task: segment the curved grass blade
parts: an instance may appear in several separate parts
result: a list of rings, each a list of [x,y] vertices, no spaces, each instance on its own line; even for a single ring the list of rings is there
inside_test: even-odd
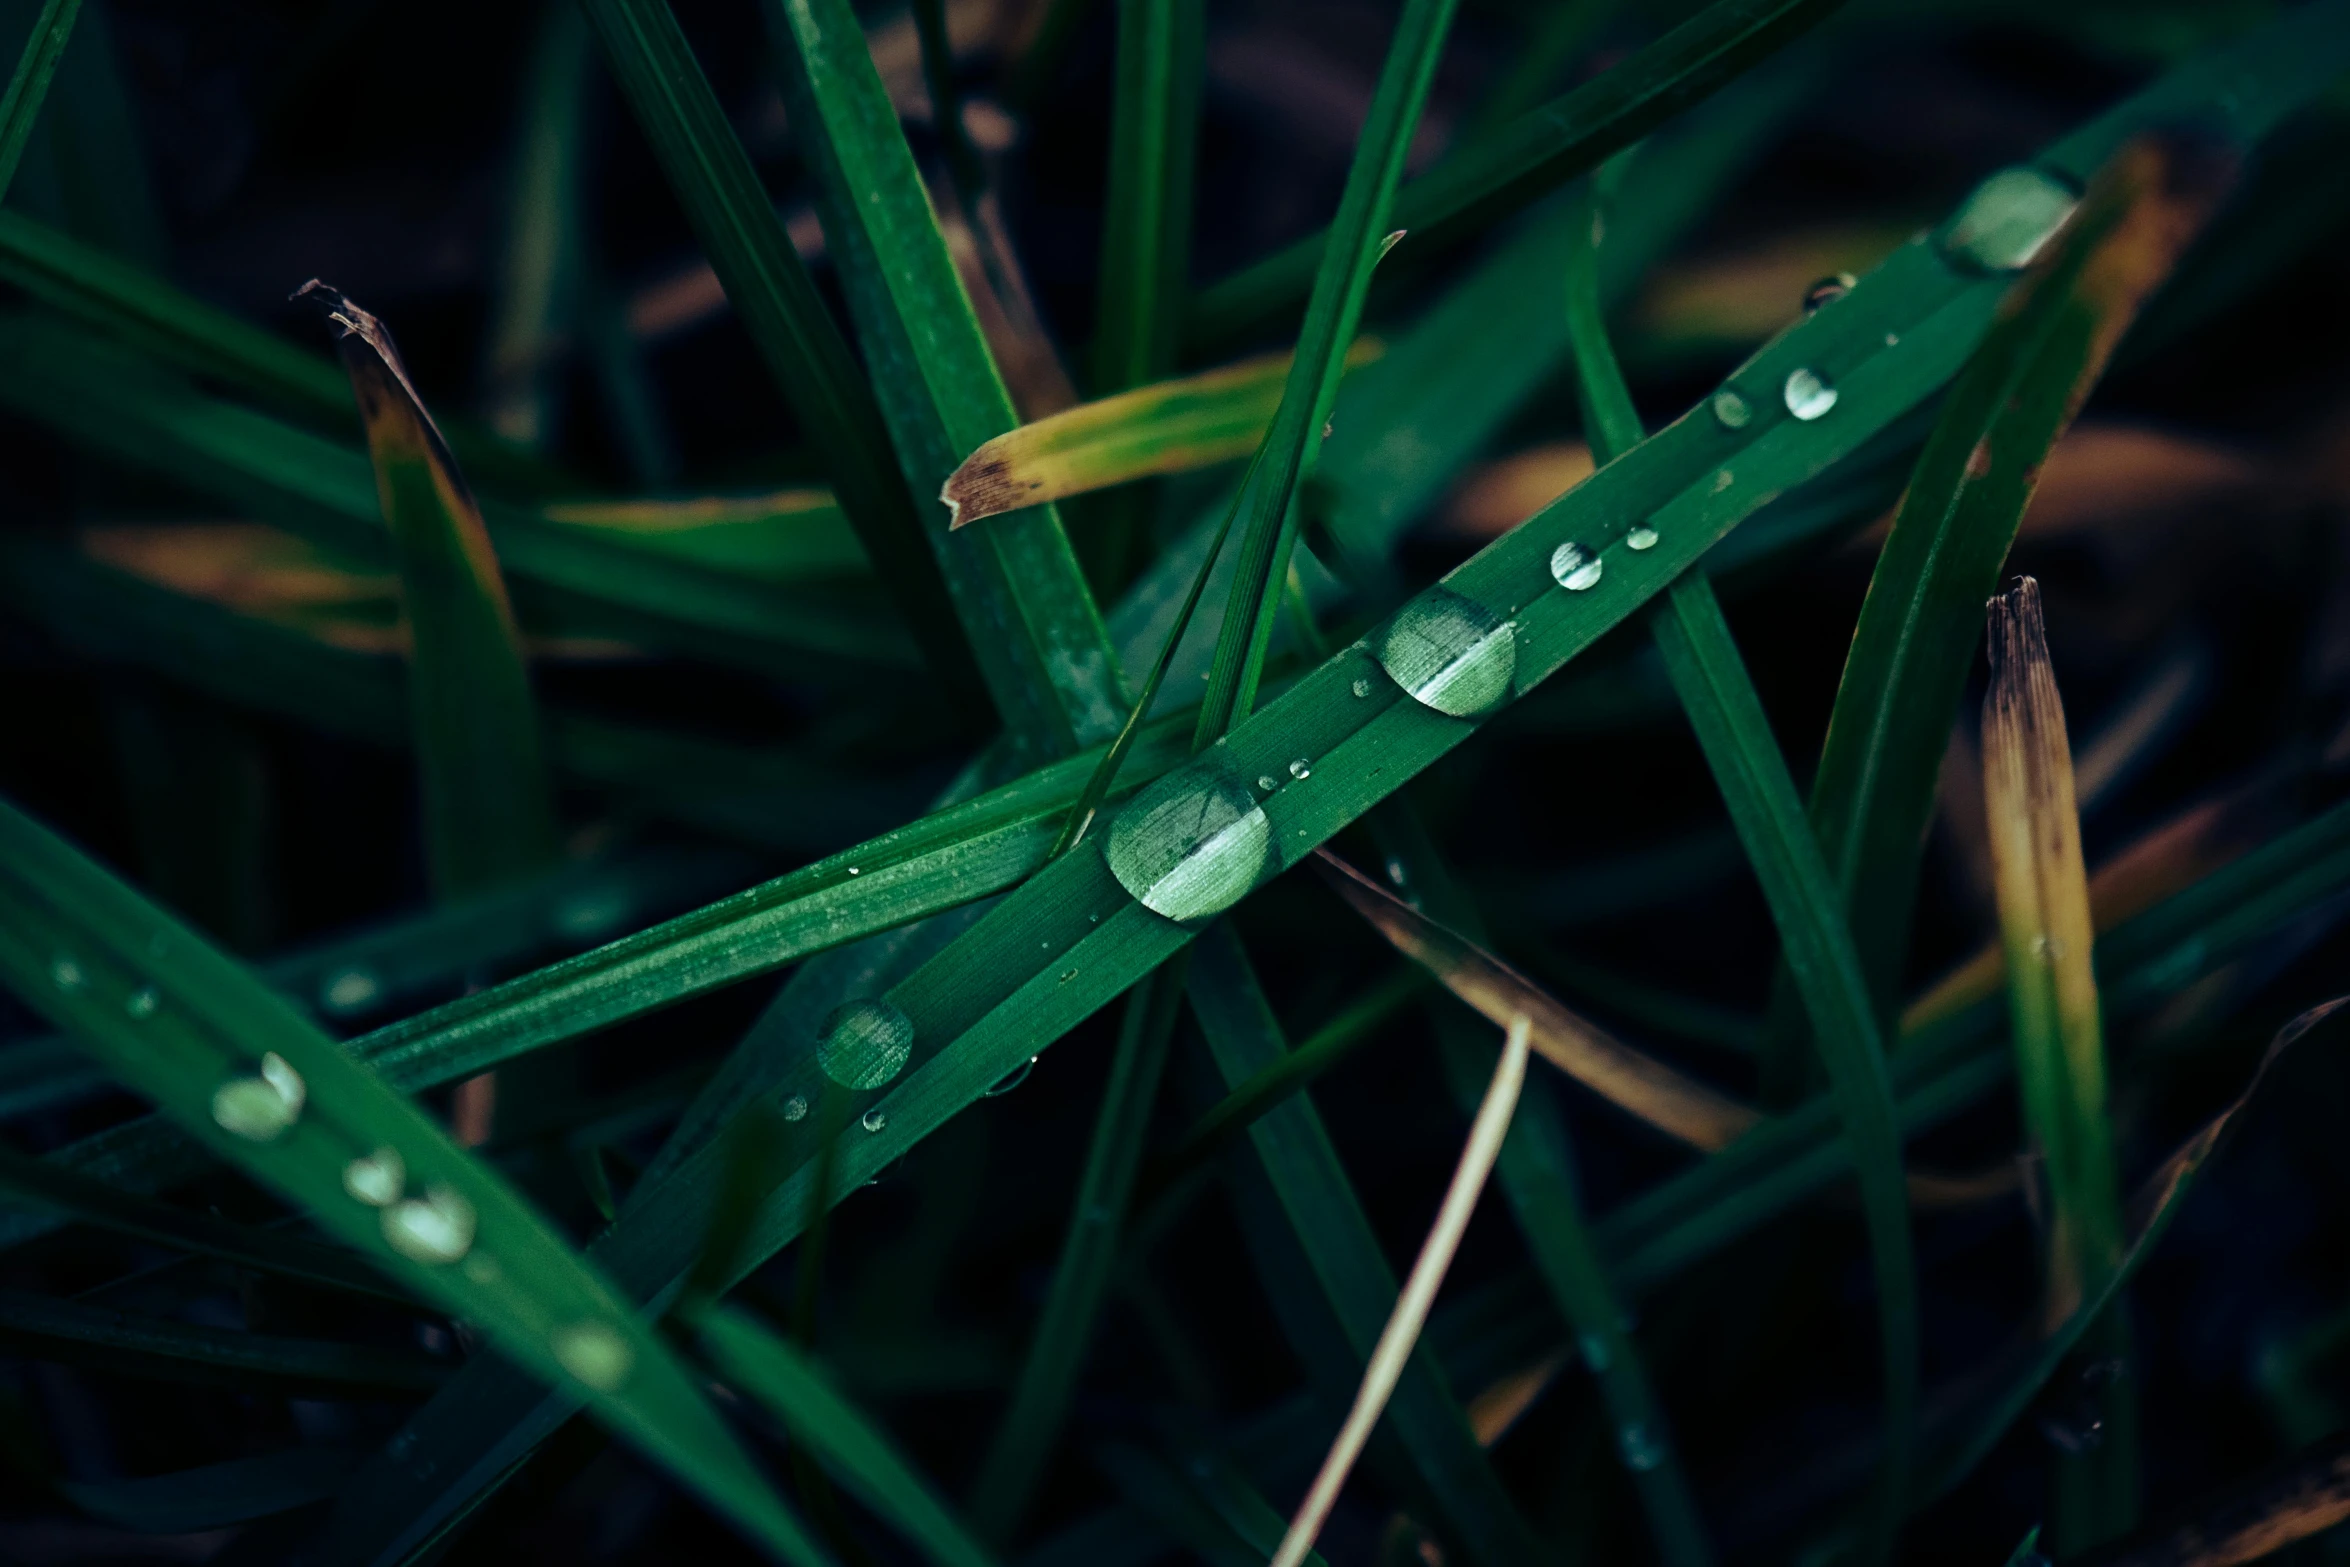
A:
[[[2047,453],[2095,384],[2121,335],[2215,206],[2228,181],[2225,166],[2207,152],[2175,144],[2141,141],[2116,156],[2080,210],[2002,307],[1999,318],[1956,382],[1921,455],[1876,566],[1848,655],[1813,788],[1810,817],[1843,894],[1873,995],[1885,1012],[1907,953],[1914,889],[1941,758],[1980,635],[1980,605],[1990,596]]]
[[[2118,1170],[2107,1112],[2103,1031],[2093,967],[2093,933],[2067,730],[2046,644],[2038,584],[2028,576],[1990,602],[1990,685],[1982,716],[1983,785],[1992,868],[2007,967],[2017,1077],[2027,1133],[2042,1157],[2047,1202],[2045,1308],[2049,1325],[2060,1323],[2115,1268],[2124,1245]],[[2135,1404],[2127,1371],[2104,1396],[2105,1435],[2092,1452],[2055,1454],[2051,1533],[2056,1550],[2068,1558],[2124,1531],[2135,1521],[2138,1485]],[[2128,1319],[2117,1311],[2092,1330],[2100,1353],[2128,1365]]]
[[[949,476],[940,493],[956,529],[1007,512],[1152,476],[1191,471],[1251,456],[1261,447],[1289,374],[1293,355],[1264,355],[1216,369],[1123,391],[1021,426],[982,444]],[[1349,371],[1376,362],[1384,348],[1376,339],[1357,339],[1345,357]]]
[[[453,1368],[417,1352],[212,1327],[14,1290],[0,1290],[0,1344],[28,1358],[79,1364],[118,1374],[245,1388],[258,1383],[299,1396],[372,1397],[427,1394],[445,1383]]]
[[[772,1413],[832,1474],[878,1516],[918,1545],[939,1567],[990,1567],[993,1558],[877,1429],[792,1344],[762,1327],[744,1312],[718,1304],[696,1308],[687,1319],[718,1370]]]
[[[965,641],[974,623],[958,616],[957,598],[970,596],[971,586],[942,575],[914,501],[899,478],[882,410],[784,230],[783,224],[664,0],[582,0],[607,59],[734,307],[810,443],[829,463],[835,492],[938,679],[952,692],[973,692],[972,661],[989,659],[984,631]]]
[[[1584,86],[1551,101],[1402,188],[1395,198],[1394,223],[1414,234],[1415,256],[1458,241],[1597,165],[1795,39],[1837,9],[1842,0],[1716,0],[1715,4]],[[1222,344],[1270,324],[1306,296],[1329,237],[1316,234],[1200,292],[1186,334],[1196,341]]]
[[[5,91],[0,93],[0,197],[5,195],[48,94],[49,87],[71,36],[81,0],[44,0]]]
[[[77,1038],[127,1084],[159,1103],[215,1153],[305,1206],[324,1228],[363,1250],[403,1286],[480,1325],[507,1356],[595,1405],[599,1415],[780,1557],[812,1567],[823,1561],[671,1354],[622,1299],[556,1237],[512,1189],[251,976],[14,809],[0,804],[0,970],[13,990]]]
[[[799,148],[821,178],[825,227],[909,491],[934,496],[963,457],[1017,423],[1008,393],[987,348],[939,231],[920,177],[846,0],[764,0]],[[1043,509],[975,535],[951,531],[947,517],[924,510],[920,525],[938,555],[1005,726],[1041,759],[1062,755],[1113,734],[1124,708],[1122,684],[1101,620],[1057,516]]]
[[[409,679],[432,881],[443,898],[463,896],[540,871],[557,857],[554,812],[540,753],[538,716],[504,580],[477,505],[381,321],[315,279],[297,293],[326,312],[357,400],[375,467],[381,510],[393,537],[410,637]]]
[[[1397,950],[1418,963],[1470,1008],[1506,1028],[1521,1015],[1528,1019],[1536,1051],[1560,1070],[1638,1119],[1693,1147],[1710,1151],[1725,1147],[1757,1123],[1757,1113],[1663,1062],[1614,1039],[1460,935],[1435,922],[1324,849],[1313,862],[1325,881]]]

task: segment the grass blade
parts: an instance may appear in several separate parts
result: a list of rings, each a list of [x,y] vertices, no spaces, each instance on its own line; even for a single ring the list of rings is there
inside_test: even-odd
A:
[[[552,445],[560,423],[561,393],[558,376],[569,338],[585,326],[586,304],[583,210],[587,113],[596,79],[595,60],[583,17],[574,4],[556,3],[544,7],[526,58],[519,120],[484,372],[485,417],[495,433],[531,451]]]
[[[416,1352],[211,1327],[13,1290],[0,1290],[0,1342],[29,1358],[80,1364],[118,1373],[241,1388],[257,1384],[295,1393],[340,1397],[374,1397],[427,1394],[447,1381],[451,1367]]]
[[[1992,866],[2007,966],[2017,1076],[2027,1132],[2042,1156],[2048,1205],[2046,1315],[2053,1328],[2101,1286],[2124,1250],[2118,1173],[2107,1109],[2103,1034],[2093,962],[2093,931],[2065,720],[2048,654],[2037,581],[2027,576],[1990,603],[1991,684],[1983,712],[1983,772]],[[2057,1455],[2051,1540],[2067,1558],[2123,1532],[2135,1521],[2137,1498],[2135,1405],[2127,1369],[2105,1396],[2105,1437],[2092,1452]],[[2127,1361],[2127,1318],[2116,1312],[2092,1331],[2101,1353]]]
[[[5,195],[48,94],[52,80],[71,37],[81,0],[44,0],[5,92],[0,94],[0,197]]]
[[[556,857],[555,822],[540,752],[538,717],[504,581],[477,505],[382,323],[339,293],[313,280],[299,292],[326,312],[357,398],[373,459],[382,514],[394,541],[411,641],[409,682],[422,784],[427,846],[435,888],[445,898],[463,896],[540,871]]]
[[[583,0],[607,59],[726,292],[812,447],[826,455],[838,497],[934,672],[950,692],[973,692],[972,660],[988,658],[984,634],[967,644],[958,632],[956,597],[934,556],[925,525],[898,473],[880,406],[783,229],[783,224],[664,0]]]
[[[351,1464],[351,1454],[333,1448],[302,1446],[256,1457],[232,1459],[155,1476],[93,1483],[51,1479],[50,1483],[82,1511],[133,1532],[152,1535],[186,1534],[273,1516],[324,1499]]]
[[[423,1113],[383,1085],[255,979],[10,806],[0,809],[0,973],[20,996],[78,1039],[124,1083],[159,1103],[215,1153],[307,1208],[322,1226],[365,1252],[406,1288],[481,1326],[509,1357],[593,1404],[602,1417],[779,1556],[812,1566],[823,1561],[666,1347],[501,1179],[460,1150]]]
[[[1395,200],[1394,223],[1414,234],[1415,257],[1455,243],[1600,163],[1799,36],[1837,9],[1842,0],[1718,0],[1710,7],[1591,82],[1534,110],[1404,187]],[[1203,342],[1224,343],[1268,325],[1305,298],[1329,238],[1316,234],[1200,292],[1186,335]]]
[[[2265,1558],[2350,1518],[2350,1436],[2334,1435],[2213,1496],[2171,1510],[2172,1519],[2080,1557],[2084,1567],[2228,1567]]]
[[[935,496],[963,457],[1016,424],[1016,416],[943,241],[913,160],[857,24],[844,0],[764,0],[798,144],[820,177],[826,231],[911,493]],[[947,575],[987,684],[1009,731],[1041,759],[1062,755],[1114,733],[1124,709],[1122,684],[1100,618],[1056,514],[1041,508],[975,535],[951,531],[947,515],[925,509],[920,522]]]
[[[1108,180],[1103,207],[1103,241],[1092,357],[1092,390],[1101,397],[1158,381],[1174,370],[1192,238],[1194,158],[1201,87],[1202,7],[1198,0],[1120,0]]]
[[[1511,1022],[1504,1047],[1435,1220],[1369,1360],[1356,1401],[1272,1559],[1272,1567],[1301,1567],[1406,1365],[1509,1128],[1525,1078],[1529,1023],[1522,1015]]]

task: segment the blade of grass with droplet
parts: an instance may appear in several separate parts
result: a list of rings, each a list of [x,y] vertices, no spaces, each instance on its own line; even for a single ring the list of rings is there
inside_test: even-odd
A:
[[[985,674],[991,656],[985,619],[958,618],[958,603],[980,589],[956,578],[956,562],[933,556],[917,501],[901,481],[875,394],[786,234],[781,220],[665,0],[583,0],[606,58],[728,296],[813,449],[823,454],[842,505],[936,676],[952,692],[974,692],[973,658]]]
[[[257,1384],[296,1394],[342,1398],[423,1395],[444,1384],[453,1368],[416,1352],[215,1327],[13,1290],[0,1290],[0,1343],[26,1358],[84,1365],[117,1374],[245,1388]]]
[[[1456,242],[1595,166],[1801,35],[1838,8],[1842,0],[1720,0],[1593,81],[1529,113],[1402,188],[1395,199],[1394,224],[1414,233],[1416,256]],[[1316,234],[1200,292],[1186,334],[1196,341],[1219,343],[1243,337],[1292,310],[1307,294],[1329,236]]]
[[[1370,1358],[1397,1301],[1397,1287],[1334,1149],[1311,1102],[1295,1097],[1255,1122],[1248,1135],[1356,1361]],[[1478,1447],[1463,1415],[1423,1345],[1405,1361],[1386,1407],[1390,1425],[1437,1504],[1447,1530],[1482,1563],[1528,1563],[1539,1555],[1524,1524]],[[1288,1053],[1234,933],[1218,924],[1194,951],[1188,989],[1203,1033],[1227,1086],[1237,1088]]]
[[[601,1417],[779,1556],[810,1567],[823,1561],[679,1364],[623,1299],[557,1237],[504,1181],[451,1142],[444,1131],[293,1011],[266,986],[12,807],[0,808],[0,977],[217,1155],[284,1194],[414,1293],[480,1325],[508,1357],[594,1404]]]
[[[1152,476],[1190,471],[1248,457],[1259,449],[1278,406],[1293,361],[1291,355],[1266,355],[1207,371],[1122,391],[1016,428],[981,445],[948,478],[941,492],[957,529],[1014,510]],[[1382,347],[1375,339],[1361,339],[1348,351],[1346,367],[1353,370],[1377,361]]]
[[[2182,150],[2142,143],[2117,156],[2071,223],[2004,304],[1997,323],[1955,383],[1913,474],[1872,576],[1831,717],[1811,800],[1811,819],[1843,893],[1873,994],[1885,1013],[1905,961],[1916,877],[1949,727],[1980,638],[1981,604],[1990,596],[2047,452],[2095,383],[2121,334],[2216,204],[2226,177],[2216,165],[2201,172]]]
[[[712,1304],[692,1310],[686,1319],[718,1370],[768,1410],[844,1486],[880,1518],[921,1548],[940,1567],[988,1567],[993,1559],[987,1549],[897,1451],[887,1437],[835,1388],[800,1350],[738,1309]]]
[[[1990,602],[1990,682],[1982,717],[1983,790],[1996,901],[2006,956],[2016,1071],[2028,1138],[2041,1156],[2047,1202],[2045,1322],[2057,1325],[2117,1267],[2124,1245],[2119,1175],[2107,1111],[2103,1030],[2093,966],[2093,931],[2066,723],[2049,659],[2037,581],[2028,576]],[[2091,1452],[2055,1454],[2051,1502],[2052,1541],[2059,1554],[2071,1557],[2126,1530],[2136,1518],[2138,1481],[2135,1400],[2118,1385],[2103,1396],[2104,1436]],[[2099,1354],[2119,1359],[2128,1384],[2128,1319],[2112,1312],[2090,1332]]]
[[[920,176],[846,0],[763,0],[799,149],[819,175],[826,232],[908,488],[923,504],[919,524],[947,574],[990,691],[1009,730],[1041,759],[1068,753],[1114,733],[1124,707],[1122,683],[1101,620],[1057,515],[1042,507],[974,534],[951,531],[946,510],[928,505],[962,458],[1018,422],[947,251]]]
[[[376,472],[376,487],[400,571],[403,610],[410,630],[409,680],[428,858],[436,891],[444,898],[459,897],[539,872],[557,857],[554,810],[541,756],[538,714],[502,574],[477,505],[381,321],[333,289],[312,281],[300,293],[326,311],[355,394]]]
[[[59,63],[71,38],[81,0],[44,0],[5,91],[0,93],[0,195],[5,195],[44,104]]]
[[[1233,575],[1194,739],[1204,748],[1252,711],[1295,538],[1297,492],[1308,477],[1329,420],[1347,346],[1354,337],[1373,272],[1400,235],[1389,232],[1387,217],[1454,12],[1456,0],[1406,0],[1393,34],[1324,251],[1318,259],[1305,316],[1277,411],[1240,500],[1243,522]]]

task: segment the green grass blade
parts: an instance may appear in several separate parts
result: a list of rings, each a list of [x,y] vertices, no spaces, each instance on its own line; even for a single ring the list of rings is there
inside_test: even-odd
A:
[[[1841,0],[1716,0],[1715,4],[1586,85],[1537,108],[1408,185],[1396,197],[1393,222],[1413,234],[1415,257],[1459,241],[1596,165],[1798,37],[1839,7]],[[1200,292],[1192,312],[1188,335],[1211,344],[1231,341],[1272,323],[1306,296],[1329,237],[1316,234]]]
[[[721,1372],[768,1409],[860,1501],[921,1548],[938,1567],[990,1567],[993,1558],[879,1430],[828,1382],[800,1350],[737,1309],[714,1305],[699,1309],[689,1318],[699,1340]]]
[[[1299,1245],[1303,1247],[1356,1366],[1369,1356],[1394,1305],[1398,1287],[1317,1114],[1304,1098],[1293,1098],[1255,1122],[1248,1134]],[[1424,1344],[1415,1350],[1387,1406],[1386,1419],[1435,1501],[1447,1530],[1481,1563],[1530,1562],[1540,1554],[1480,1450]],[[1230,927],[1213,928],[1194,955],[1189,986],[1195,1014],[1227,1085],[1236,1088],[1284,1057],[1287,1049]]]
[[[835,491],[934,672],[950,691],[973,692],[972,658],[987,659],[984,635],[967,644],[957,630],[956,597],[926,541],[927,528],[897,471],[882,410],[787,236],[783,224],[664,0],[583,0],[607,59],[731,302],[813,448],[826,455]]]
[[[281,1514],[325,1498],[352,1464],[352,1454],[332,1448],[305,1445],[261,1456],[233,1459],[153,1476],[95,1482],[49,1481],[81,1511],[138,1534],[160,1535],[195,1533]]]
[[[1656,642],[1769,904],[1855,1154],[1875,1269],[1885,1387],[1883,1454],[1864,1559],[1881,1562],[1890,1555],[1905,1507],[1919,1387],[1916,1271],[1901,1158],[1901,1140],[1879,1035],[1843,906],[1750,678],[1701,565],[1674,582],[1651,622]],[[1596,262],[1599,208],[1593,200],[1591,222],[1575,235],[1566,285],[1580,402],[1596,460],[1607,465],[1625,457],[1643,437],[1600,315]]]
[[[1881,1013],[1887,1010],[1907,955],[1914,889],[1940,763],[1980,635],[1981,604],[1990,596],[2045,457],[2097,380],[2122,333],[2216,204],[2226,180],[2215,160],[2152,144],[2121,154],[2064,235],[2043,255],[1955,384],[1915,469],[1870,583],[1836,699],[1812,794],[1811,819],[1847,902],[1861,957]]]
[[[1173,371],[1188,280],[1194,198],[1194,157],[1201,90],[1203,9],[1199,0],[1120,0],[1098,304],[1091,351],[1092,391],[1097,398],[1160,380]]]
[[[410,639],[409,682],[422,786],[426,846],[435,888],[443,898],[459,897],[543,870],[558,854],[553,806],[541,757],[538,715],[502,573],[473,497],[415,388],[386,327],[339,293],[314,281],[300,291],[326,311],[358,402],[376,472],[379,503],[393,539]]]
[[[446,1381],[452,1368],[416,1352],[211,1327],[13,1290],[0,1290],[0,1344],[25,1357],[84,1365],[115,1373],[243,1388],[260,1385],[295,1394],[346,1398],[429,1394]]]
[[[4,94],[0,92],[0,196],[4,196],[20,162],[72,33],[81,0],[44,0]]]
[[[1186,960],[1180,955],[1129,992],[1126,1012],[1053,1280],[1013,1391],[971,1494],[975,1525],[989,1539],[1008,1540],[1016,1528],[1052,1454],[1109,1288],[1183,995]]]
[[[484,415],[494,432],[528,450],[552,445],[559,423],[561,362],[569,339],[585,326],[583,200],[586,174],[587,112],[597,82],[592,44],[577,5],[561,0],[545,6],[527,54],[520,92],[521,105],[484,367]]]
[[[811,1565],[823,1561],[666,1347],[501,1179],[454,1145],[437,1125],[355,1062],[260,983],[13,808],[0,809],[0,970],[13,990],[74,1036],[125,1083],[155,1101],[215,1153],[304,1206],[327,1231],[360,1248],[406,1288],[479,1325],[505,1353],[537,1375],[587,1397],[604,1419],[782,1558]]]
[[[1235,567],[1195,738],[1202,747],[1215,741],[1252,709],[1295,539],[1297,493],[1309,474],[1329,420],[1347,347],[1354,337],[1373,272],[1396,238],[1388,232],[1387,215],[1454,14],[1455,0],[1405,0],[1319,265],[1283,393],[1251,480],[1242,490],[1243,523]]]
[[[785,92],[800,150],[820,176],[825,226],[909,490],[927,503],[965,456],[1017,424],[1012,404],[952,264],[917,169],[846,0],[762,0],[777,42]],[[1124,708],[1122,683],[1101,620],[1057,516],[1044,507],[973,533],[951,531],[946,510],[925,505],[920,521],[954,591],[984,677],[1008,729],[1041,758],[1064,754],[1114,733]]]

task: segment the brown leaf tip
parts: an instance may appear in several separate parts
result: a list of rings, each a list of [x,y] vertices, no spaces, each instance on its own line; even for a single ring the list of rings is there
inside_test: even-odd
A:
[[[938,497],[950,510],[950,531],[1036,502],[1035,493],[1045,488],[1043,479],[1017,479],[1003,455],[983,446],[947,478]]]

